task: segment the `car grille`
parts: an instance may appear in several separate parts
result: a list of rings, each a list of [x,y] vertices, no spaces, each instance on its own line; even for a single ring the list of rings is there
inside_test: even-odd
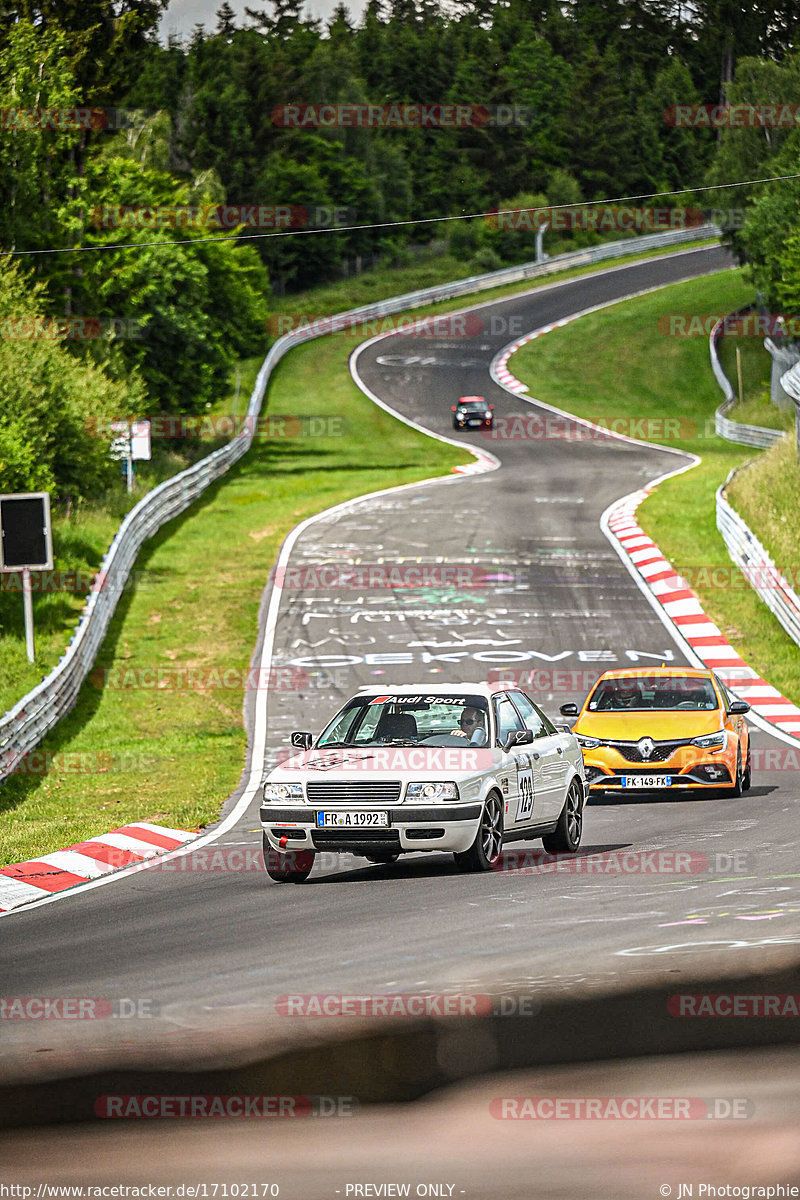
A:
[[[687,739],[657,742],[651,754],[647,759],[643,757],[637,743],[617,742],[608,741],[606,744],[617,750],[627,761],[639,763],[659,763],[668,760],[679,747],[690,744]]]
[[[401,787],[400,781],[350,780],[329,780],[307,782],[307,800],[315,805],[326,804],[388,804],[395,803],[400,799]]]
[[[388,850],[392,851],[400,849],[400,835],[398,830],[382,828],[343,829],[328,828],[323,830],[312,830],[312,841],[315,849],[344,851],[349,849]]]

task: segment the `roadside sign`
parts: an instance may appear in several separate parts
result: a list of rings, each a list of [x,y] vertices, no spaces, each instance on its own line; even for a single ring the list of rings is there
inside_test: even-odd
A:
[[[53,568],[52,539],[49,493],[36,493],[0,495],[0,571],[25,569],[48,570]]]
[[[53,569],[52,535],[49,492],[0,495],[0,572],[21,571],[27,658],[30,662],[34,661],[34,625],[30,570],[49,570]]]

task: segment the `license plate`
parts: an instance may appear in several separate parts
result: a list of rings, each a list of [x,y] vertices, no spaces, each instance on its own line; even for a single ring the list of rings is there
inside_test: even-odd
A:
[[[387,826],[390,824],[388,811],[317,811],[316,816],[317,827],[347,827],[354,828]]]
[[[668,775],[643,775],[641,776],[626,776],[622,778],[623,787],[629,788],[650,789],[658,789],[671,786],[672,782],[672,777]]]

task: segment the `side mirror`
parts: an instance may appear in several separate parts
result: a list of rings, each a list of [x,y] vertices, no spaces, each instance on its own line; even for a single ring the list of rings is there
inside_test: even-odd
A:
[[[533,732],[529,729],[513,730],[508,736],[503,746],[504,751],[508,752],[515,746],[523,745],[532,743],[534,740]]]
[[[457,410],[457,405],[452,405],[451,407],[451,411],[454,412]]]
[[[555,727],[557,731],[565,733],[571,733],[572,731],[571,726],[566,723],[556,723]]]
[[[729,710],[728,709],[730,715],[743,715],[750,711],[751,706],[746,702],[742,700],[734,700],[731,704]]]
[[[560,711],[562,715],[570,717],[576,717],[578,714],[578,708],[577,703],[571,702],[560,705]]]
[[[291,745],[295,748],[302,750],[308,750],[312,748],[314,738],[312,733],[308,732],[293,732],[291,735]]]

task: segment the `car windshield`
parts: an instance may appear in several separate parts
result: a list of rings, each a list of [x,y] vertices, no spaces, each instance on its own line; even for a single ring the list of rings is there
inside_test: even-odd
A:
[[[487,410],[487,406],[483,404],[461,404],[460,407],[462,411],[469,413],[482,414]]]
[[[621,676],[608,679],[601,679],[590,698],[588,706],[589,713],[613,712],[619,709],[678,709],[697,712],[707,712],[721,706],[711,680],[688,676]]]
[[[320,737],[317,747],[361,747],[385,745],[416,745],[465,747],[486,744],[488,729],[488,704],[484,697],[474,694],[421,694],[410,696],[366,695],[353,698],[334,718]]]
[[[709,711],[719,708],[719,701],[710,679],[700,677],[628,676],[604,679],[599,682],[589,701],[588,711],[643,710],[664,710]]]

